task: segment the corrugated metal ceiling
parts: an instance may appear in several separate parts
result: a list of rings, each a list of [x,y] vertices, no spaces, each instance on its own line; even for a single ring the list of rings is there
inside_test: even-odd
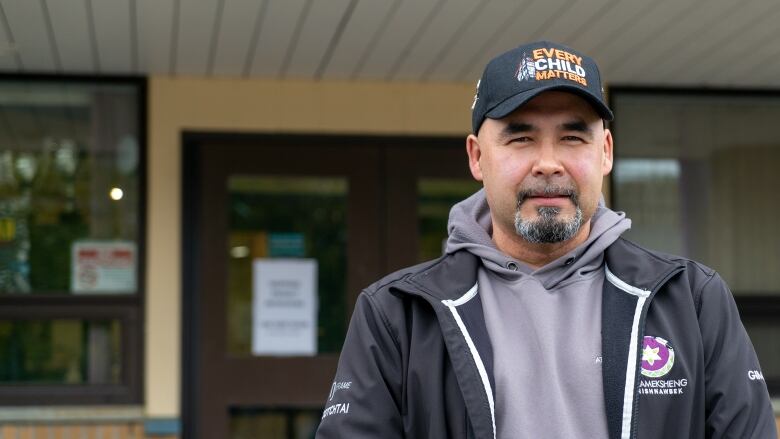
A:
[[[0,0],[0,71],[103,74],[136,74],[295,79],[474,82],[489,58],[522,42],[543,38],[563,42],[597,58],[607,81],[614,84],[761,87],[780,87],[780,3],[775,0],[585,0],[106,0]]]

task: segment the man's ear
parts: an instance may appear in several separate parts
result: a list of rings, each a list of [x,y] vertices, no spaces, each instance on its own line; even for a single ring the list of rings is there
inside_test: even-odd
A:
[[[602,172],[604,176],[608,175],[611,171],[613,167],[613,140],[611,132],[609,129],[605,129],[604,148],[604,152],[602,164]]]
[[[480,165],[481,152],[482,153],[478,138],[473,134],[469,134],[466,139],[466,149],[469,161],[469,165],[471,173],[475,180],[482,181],[483,179],[482,171]]]

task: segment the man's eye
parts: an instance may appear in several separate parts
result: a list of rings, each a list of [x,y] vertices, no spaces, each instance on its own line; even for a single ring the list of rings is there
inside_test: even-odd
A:
[[[512,142],[528,142],[533,140],[530,137],[526,136],[521,136],[523,137],[519,137],[512,140]]]
[[[583,141],[582,138],[581,138],[577,136],[564,136],[562,139],[562,140],[567,141]]]

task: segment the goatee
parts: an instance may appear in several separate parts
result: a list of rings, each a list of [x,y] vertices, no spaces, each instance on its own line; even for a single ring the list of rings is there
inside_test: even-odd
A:
[[[528,242],[538,244],[563,242],[573,238],[581,228],[583,221],[583,213],[580,207],[576,191],[572,188],[557,186],[546,186],[540,190],[524,190],[519,192],[517,198],[517,208],[515,216],[515,225],[516,233]],[[520,209],[523,202],[530,196],[566,196],[570,198],[575,208],[575,215],[570,218],[561,218],[561,207],[543,206],[537,209],[538,217],[532,220],[526,220],[521,216]]]

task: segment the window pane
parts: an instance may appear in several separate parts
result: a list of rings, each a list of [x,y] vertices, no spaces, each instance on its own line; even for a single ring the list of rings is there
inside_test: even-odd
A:
[[[135,293],[139,205],[138,88],[130,85],[95,85],[43,82],[2,82],[0,86],[0,293]]]
[[[450,210],[453,205],[473,194],[483,186],[475,180],[459,179],[424,178],[418,181],[418,207],[419,247],[418,261],[422,262],[440,257],[443,253],[447,237],[447,224]]]
[[[52,320],[0,320],[0,369],[0,384],[119,384],[121,379],[121,326],[118,320],[98,321],[91,321],[72,319],[54,319]]]
[[[630,239],[643,243],[650,243],[653,247],[674,254],[684,253],[680,212],[680,202],[677,188],[680,181],[680,163],[675,159],[631,159],[627,158],[618,160],[614,170],[616,189],[616,197],[619,201],[619,209],[627,212],[632,221],[632,227],[627,235]]]
[[[770,305],[780,300],[780,232],[776,223],[780,209],[776,192],[780,185],[780,142],[768,127],[774,126],[780,115],[780,97],[760,96],[673,94],[653,94],[613,91],[614,108],[617,115],[615,127],[616,155],[612,192],[615,209],[626,211],[633,224],[625,236],[651,248],[690,257],[716,269],[728,283],[738,301],[746,296],[759,296],[761,300]],[[780,328],[774,320],[750,310],[742,313],[742,319],[754,345],[771,391],[775,391],[780,378],[780,353],[777,341]]]
[[[346,208],[347,184],[345,178],[246,176],[234,176],[229,179],[230,223],[228,257],[228,349],[231,354],[248,355],[259,350],[253,348],[253,331],[259,325],[268,330],[264,334],[274,337],[288,337],[291,343],[301,343],[309,334],[314,340],[314,353],[339,352],[346,330]],[[272,267],[268,275],[275,275],[274,270],[283,270],[285,265],[292,265],[292,278],[275,278],[274,282],[279,288],[269,293],[283,295],[270,300],[257,312],[253,313],[253,301],[265,296],[262,280],[253,275],[258,263],[262,264],[274,261],[283,263]],[[298,267],[305,268],[306,263],[315,265],[313,273],[314,296],[296,288],[303,288],[311,273],[304,276]],[[311,305],[314,312],[305,316],[299,310]],[[277,348],[268,348],[259,352],[270,352]],[[316,319],[316,327],[310,324]]]
[[[627,237],[652,248],[693,258],[718,270],[735,293],[780,297],[780,229],[776,224],[780,208],[776,193],[780,183],[780,142],[768,127],[775,125],[780,116],[780,97],[665,94],[654,95],[616,91],[612,94],[618,118],[615,125],[616,155],[613,190],[615,208],[626,211],[633,223]]]

